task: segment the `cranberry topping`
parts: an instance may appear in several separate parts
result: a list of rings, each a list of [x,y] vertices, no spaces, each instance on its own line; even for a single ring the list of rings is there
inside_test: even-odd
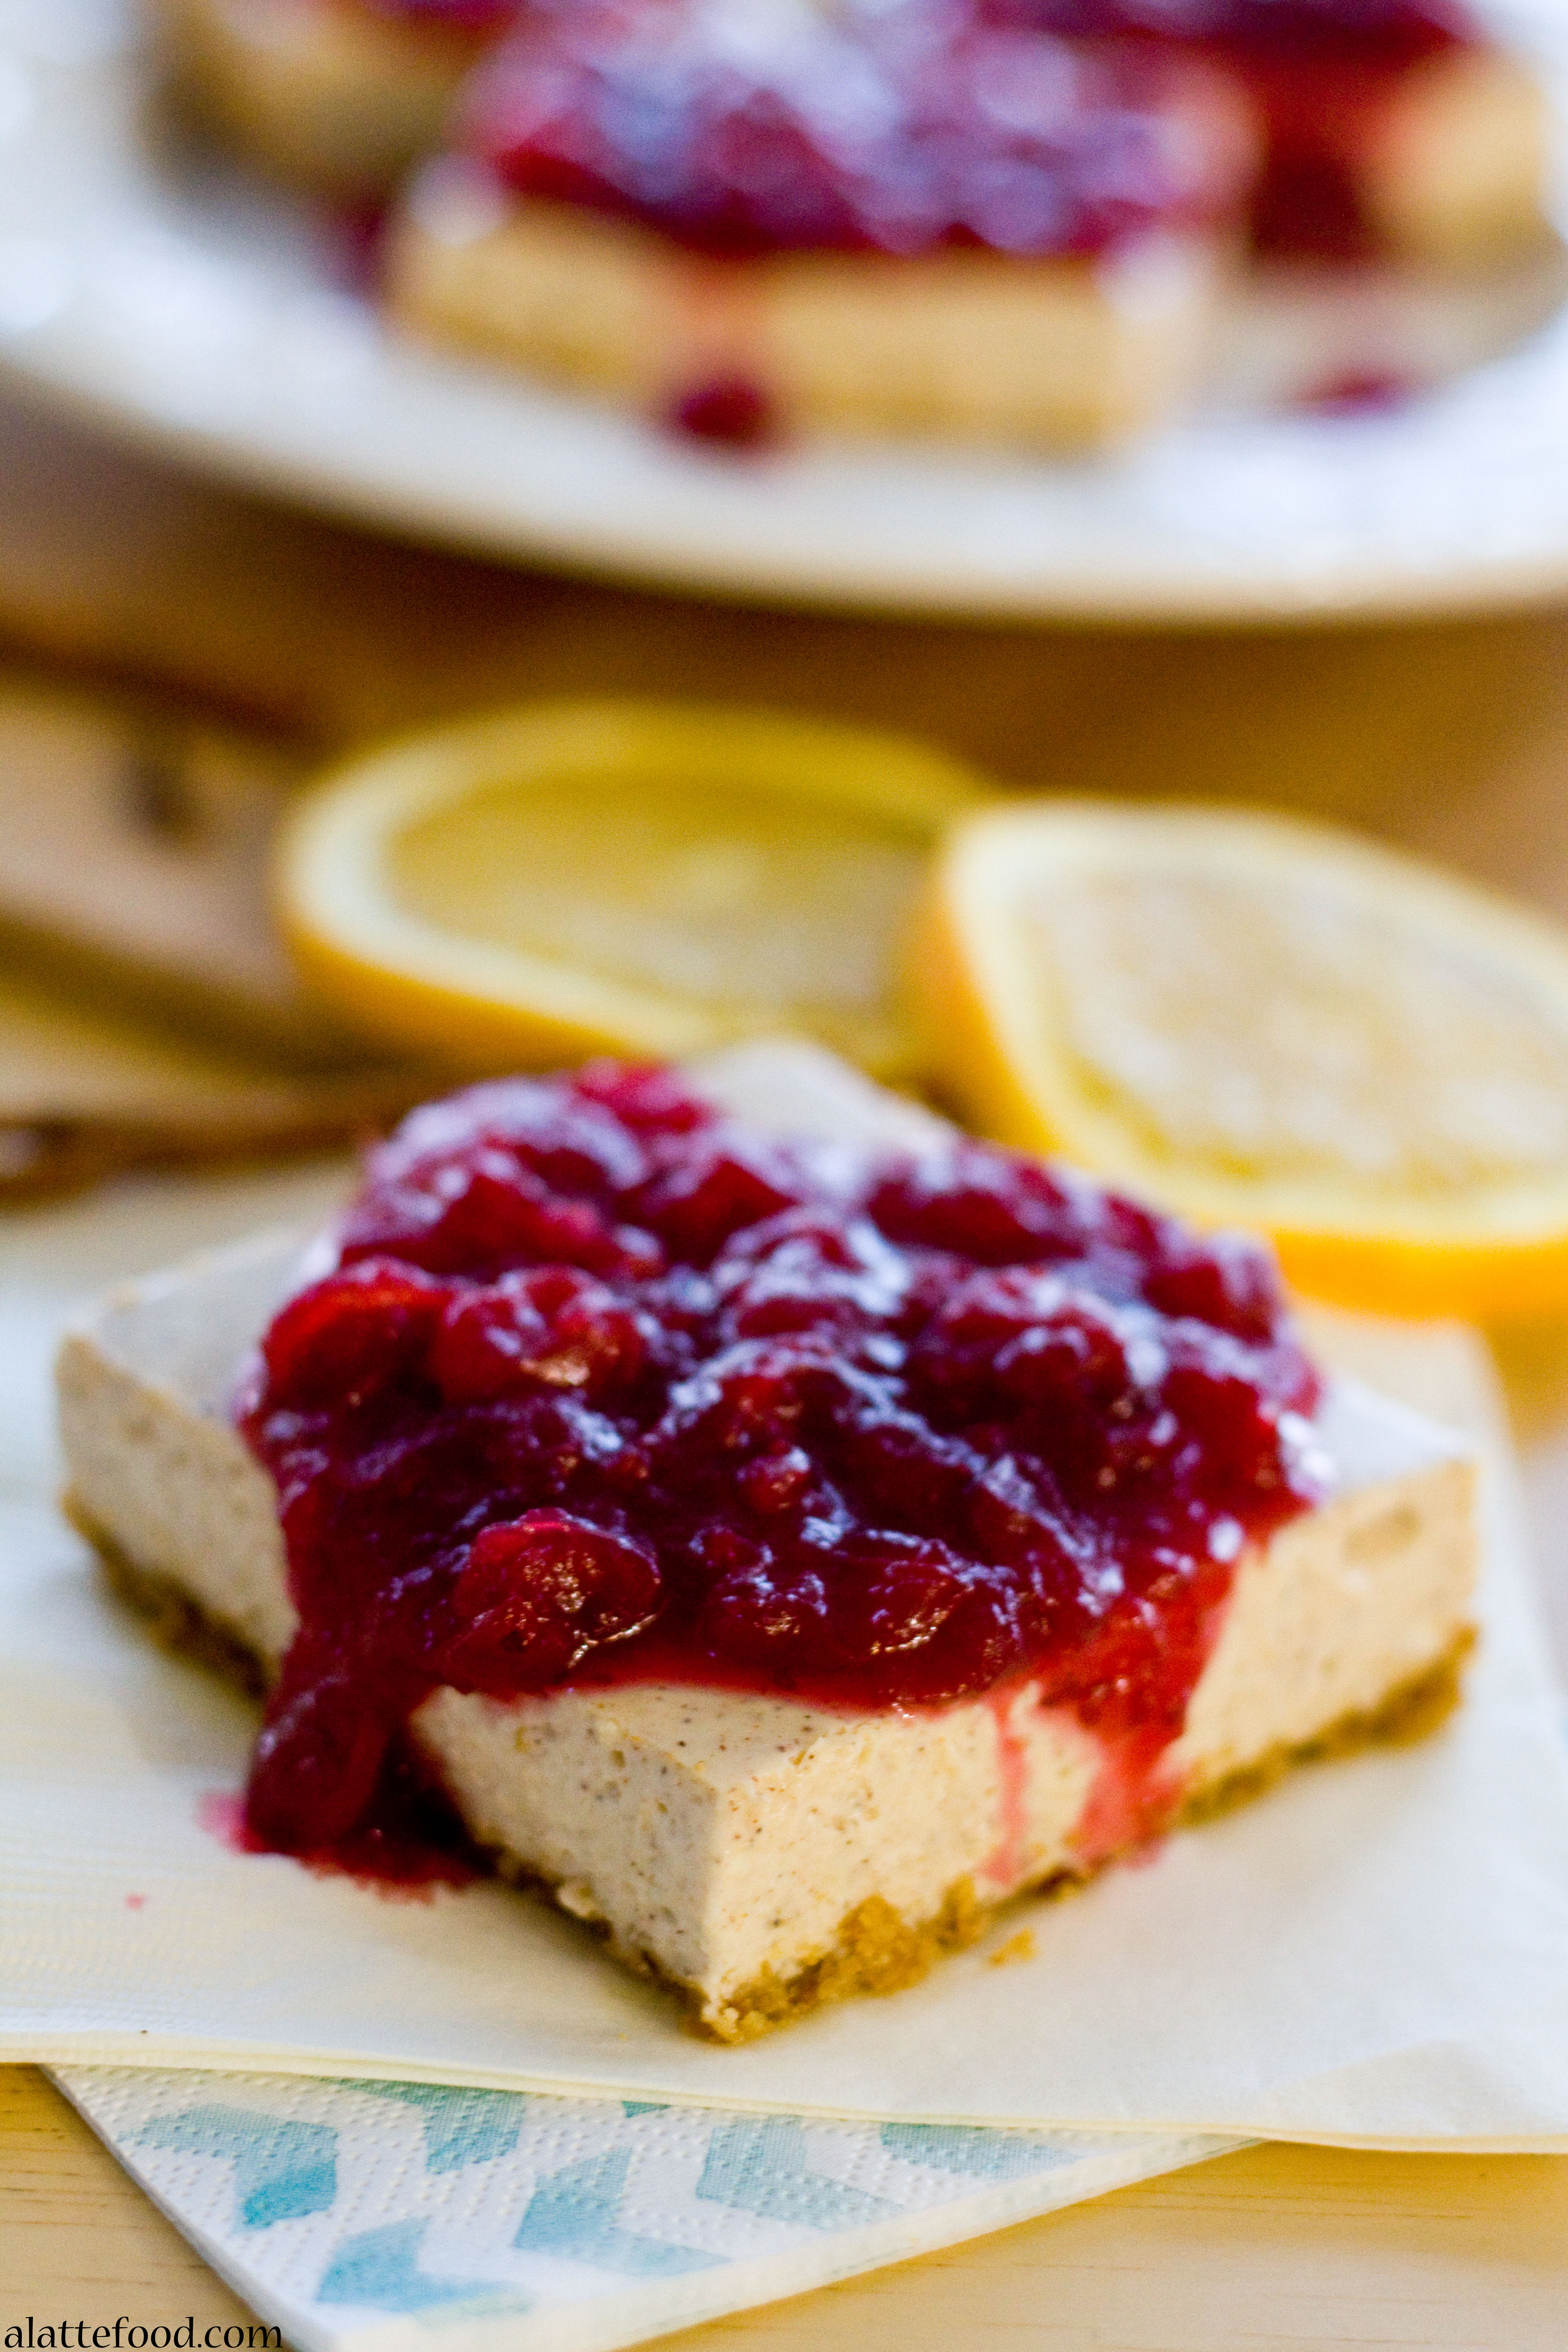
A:
[[[248,1831],[264,1844],[315,1856],[385,1819],[410,1766],[402,1727],[436,1686],[501,1696],[620,1681],[681,1679],[861,1706],[940,1703],[1032,1682],[1144,1766],[1175,1736],[1218,1625],[1239,1551],[1315,1499],[1309,1424],[1319,1386],[1290,1330],[1267,1252],[1237,1236],[1204,1239],[1079,1177],[963,1138],[918,1157],[765,1139],[722,1119],[668,1073],[595,1064],[574,1076],[484,1085],[416,1112],[371,1159],[328,1273],[285,1304],[268,1331],[240,1407],[240,1426],[277,1484],[300,1629],[269,1707],[249,1787]]]
[[[983,22],[967,0],[922,0],[759,12],[746,0],[585,0],[535,17],[482,68],[468,96],[462,142],[514,190],[652,223],[690,248],[722,257],[806,248],[910,255],[959,245],[1026,255],[1099,252],[1154,226],[1202,222],[1232,210],[1252,156],[1248,131],[1209,79],[1147,49],[1068,45],[1026,27]]]

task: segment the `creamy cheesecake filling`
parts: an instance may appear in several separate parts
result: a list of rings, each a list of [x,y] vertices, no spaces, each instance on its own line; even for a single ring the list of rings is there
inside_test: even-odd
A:
[[[906,258],[856,253],[781,253],[727,262],[688,254],[646,226],[541,198],[500,199],[462,169],[442,162],[416,182],[387,243],[386,288],[395,312],[412,330],[629,404],[696,439],[758,448],[802,428],[847,434],[920,432],[1079,449],[1127,436],[1186,397],[1199,379],[1226,272],[1225,254],[1206,236],[1156,232],[1100,256],[1022,257],[959,247]]]

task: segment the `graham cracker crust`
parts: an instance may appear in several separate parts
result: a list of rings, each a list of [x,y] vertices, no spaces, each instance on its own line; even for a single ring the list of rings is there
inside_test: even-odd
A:
[[[753,2041],[831,2001],[901,1991],[922,1979],[941,1956],[973,1945],[1002,1912],[1019,1902],[1076,1892],[1118,1856],[1111,1854],[1085,1871],[1060,1871],[990,1906],[980,1901],[968,1876],[954,1881],[933,1916],[913,1927],[881,1896],[870,1896],[844,1916],[830,1945],[786,1979],[769,1970],[717,2003],[691,1984],[671,1977],[649,1954],[623,1945],[605,1923],[586,1922],[624,1964],[667,1985],[685,2003],[689,2028],[704,2038],[732,2044]],[[1435,1732],[1459,1703],[1463,1665],[1477,1639],[1474,1626],[1464,1625],[1437,1661],[1397,1685],[1373,1709],[1350,1712],[1303,1742],[1280,1744],[1252,1763],[1183,1795],[1165,1826],[1169,1830],[1201,1824],[1252,1801],[1297,1766],[1338,1759],[1372,1745],[1409,1745]],[[69,1493],[61,1508],[98,1553],[109,1589],[143,1619],[159,1646],[217,1672],[252,1696],[263,1696],[271,1677],[252,1644],[235,1628],[192,1599],[173,1577],[134,1562]],[[511,1883],[531,1885],[554,1896],[556,1886],[510,1853],[500,1849],[493,1858],[498,1874]]]
[[[968,1877],[954,1882],[934,1917],[913,1928],[881,1898],[872,1898],[846,1916],[829,1949],[784,1983],[768,1971],[693,2021],[706,2036],[732,2043],[752,2040],[826,2002],[858,1995],[893,1993],[921,1980],[942,1955],[973,1944],[1000,1915],[1023,1901],[1051,1899],[1080,1890],[1120,1856],[1111,1853],[1084,1871],[1061,1871],[989,1906],[980,1902]],[[1410,1745],[1436,1730],[1460,1702],[1464,1662],[1476,1643],[1476,1628],[1466,1624],[1438,1660],[1397,1686],[1373,1709],[1350,1712],[1302,1743],[1281,1743],[1257,1761],[1184,1795],[1165,1826],[1167,1831],[1202,1824],[1250,1801],[1299,1765],[1339,1759],[1373,1745]]]
[[[1435,1663],[1397,1685],[1373,1709],[1351,1711],[1302,1743],[1280,1743],[1252,1763],[1185,1794],[1171,1826],[1176,1828],[1200,1824],[1253,1801],[1296,1766],[1338,1759],[1372,1745],[1408,1747],[1431,1735],[1445,1722],[1462,1699],[1462,1669],[1478,1639],[1476,1626],[1465,1623],[1457,1631],[1447,1649]]]
[[[998,1907],[982,1905],[968,1876],[954,1881],[934,1916],[913,1927],[881,1896],[870,1896],[844,1916],[829,1948],[785,1980],[768,1969],[722,2002],[701,2007],[692,2018],[693,2028],[706,2038],[734,2043],[754,2040],[823,2005],[853,1997],[892,1994],[922,1980],[940,1956],[972,1946],[984,1932]]]
[[[97,1552],[105,1582],[114,1596],[142,1618],[154,1642],[167,1652],[205,1666],[253,1697],[264,1696],[274,1676],[254,1646],[239,1630],[192,1598],[174,1578],[135,1562],[68,1489],[59,1499],[63,1515]]]

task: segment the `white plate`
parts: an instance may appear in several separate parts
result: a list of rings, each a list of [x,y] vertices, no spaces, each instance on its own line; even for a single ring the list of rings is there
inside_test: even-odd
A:
[[[1476,609],[1568,592],[1568,320],[1556,283],[1527,278],[1468,305],[1419,297],[1393,309],[1374,286],[1321,301],[1272,289],[1237,323],[1223,392],[1196,420],[1115,458],[1064,464],[889,445],[817,446],[758,461],[716,456],[668,440],[632,419],[401,343],[336,278],[326,236],[304,215],[223,173],[169,159],[148,131],[136,40],[117,0],[0,0],[0,368],[55,399],[238,480],[447,544],[728,593],[972,614],[1215,620]],[[1496,353],[1396,410],[1339,417],[1259,408],[1258,388],[1309,368],[1329,376],[1411,357],[1436,371],[1473,352]],[[1524,0],[1512,29],[1542,57],[1568,63],[1565,0]]]

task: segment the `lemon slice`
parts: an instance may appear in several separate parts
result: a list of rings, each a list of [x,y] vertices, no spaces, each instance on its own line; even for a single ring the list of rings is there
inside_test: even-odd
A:
[[[1288,1274],[1316,1296],[1399,1312],[1506,1313],[1568,1305],[1568,942],[1547,922],[1415,861],[1332,829],[1286,818],[1196,808],[1133,808],[1065,802],[1013,805],[960,825],[944,851],[932,891],[919,976],[944,1081],[974,1120],[1005,1140],[1060,1153],[1207,1224],[1255,1223],[1273,1234]]]
[[[672,1058],[758,1032],[796,1031],[822,1040],[881,1076],[910,1076],[924,1066],[923,1039],[903,997],[904,933],[942,828],[984,797],[975,774],[936,751],[884,734],[757,712],[631,703],[546,705],[453,726],[358,758],[328,775],[302,805],[281,842],[278,892],[284,928],[307,974],[338,1006],[382,1036],[473,1070],[524,1066],[600,1051]]]

